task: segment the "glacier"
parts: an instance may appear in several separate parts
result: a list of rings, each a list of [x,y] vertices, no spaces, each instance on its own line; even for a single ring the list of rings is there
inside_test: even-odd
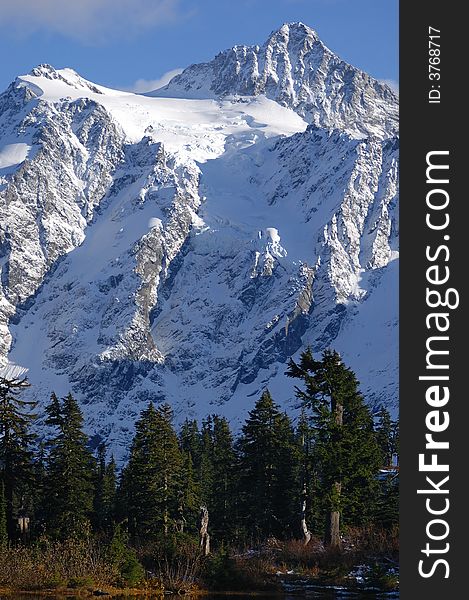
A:
[[[52,391],[62,395],[71,390],[80,402],[93,444],[105,439],[118,459],[125,456],[136,417],[149,401],[171,403],[178,420],[215,413],[227,415],[237,427],[267,385],[276,401],[293,413],[296,405],[293,382],[284,376],[287,361],[309,345],[317,352],[333,346],[356,372],[367,401],[374,407],[385,405],[395,414],[398,406],[398,98],[390,88],[348,64],[323,45],[314,30],[301,23],[289,23],[272,34],[263,46],[237,46],[200,65],[192,65],[154,93],[132,94],[91,83],[72,70],[43,65],[16,79],[0,97],[0,364],[28,367],[29,394],[43,406]]]

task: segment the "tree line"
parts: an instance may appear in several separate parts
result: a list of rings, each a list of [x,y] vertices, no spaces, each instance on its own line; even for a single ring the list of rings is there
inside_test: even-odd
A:
[[[398,488],[395,474],[398,452],[398,426],[384,407],[374,416],[361,395],[355,374],[345,365],[336,351],[325,351],[318,360],[307,349],[298,362],[290,361],[286,375],[297,380],[296,394],[302,411],[295,422],[277,405],[268,390],[264,391],[247,417],[239,433],[235,436],[226,418],[213,414],[201,421],[187,420],[176,430],[170,405],[148,405],[138,418],[127,461],[120,471],[102,443],[92,452],[89,439],[83,430],[83,415],[72,393],[61,399],[53,393],[46,408],[47,435],[40,440],[32,433],[36,404],[23,399],[28,381],[0,379],[0,547],[19,542],[27,543],[43,536],[60,539],[92,533],[110,537],[123,534],[133,544],[177,537],[199,540],[207,554],[211,543],[218,546],[254,544],[272,538],[284,539],[303,538],[306,545],[313,534],[322,536],[326,545],[340,547],[343,528],[373,524],[388,529],[398,523]]]

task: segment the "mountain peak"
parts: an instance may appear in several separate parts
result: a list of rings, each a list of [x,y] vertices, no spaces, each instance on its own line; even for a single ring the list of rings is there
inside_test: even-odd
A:
[[[149,94],[153,96],[193,98],[220,98],[232,96],[254,96],[263,95],[296,112],[307,121],[320,127],[342,130],[356,137],[376,136],[381,137],[393,136],[397,132],[398,112],[397,96],[385,85],[342,60],[323,44],[315,31],[301,22],[284,23],[278,30],[272,32],[262,47],[239,45],[218,54],[211,62],[192,65],[175,77],[164,87]]]
[[[284,23],[281,27],[270,34],[264,45],[267,48],[279,45],[284,46],[288,53],[296,57],[298,53],[311,51],[313,44],[318,43],[321,47],[325,48],[315,30],[301,22],[293,22],[289,23]]]
[[[270,34],[269,39],[275,36],[282,35],[282,36],[289,35],[297,35],[305,37],[307,36],[319,40],[319,37],[315,30],[310,27],[302,22],[298,21],[299,22],[288,22],[284,23],[281,27],[274,31]]]
[[[28,74],[35,77],[45,77],[49,79],[53,79],[57,78],[59,71],[51,65],[47,63],[42,63],[33,68]]]
[[[375,405],[397,401],[397,283],[398,150],[396,140],[385,140],[396,128],[397,99],[385,86],[336,57],[304,23],[286,23],[258,45],[240,45],[218,54],[211,62],[191,66],[165,86],[166,96],[217,98],[223,101],[160,101],[91,84],[74,71],[43,64],[16,79],[0,97],[0,236],[2,275],[0,279],[0,372],[5,361],[28,368],[30,398],[42,404],[53,389],[60,397],[71,391],[82,405],[90,438],[103,440],[121,461],[138,413],[149,403],[171,402],[177,421],[216,412],[240,420],[267,384],[286,409],[294,396],[293,384],[284,379],[285,363],[303,349],[335,347],[358,375],[364,396]],[[17,374],[18,366],[4,372]]]
[[[76,89],[85,89],[97,94],[102,94],[103,92],[99,87],[82,77],[74,70],[70,68],[57,69],[49,64],[44,63],[34,67],[27,76],[44,78],[53,81],[59,81],[68,85]]]

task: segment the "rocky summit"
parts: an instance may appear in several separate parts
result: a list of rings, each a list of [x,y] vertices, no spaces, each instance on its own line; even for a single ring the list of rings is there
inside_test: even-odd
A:
[[[149,401],[172,403],[178,420],[216,412],[241,421],[266,386],[287,410],[295,410],[294,384],[284,376],[287,360],[309,346],[318,352],[329,347],[337,349],[356,373],[368,403],[396,410],[398,398],[398,177],[397,96],[390,88],[340,59],[303,23],[285,24],[261,46],[236,46],[217,55],[211,62],[188,67],[158,91],[142,95],[109,89],[88,81],[72,70],[42,65],[17,78],[0,97],[0,362],[29,369],[30,394],[44,404],[53,390],[59,395],[72,391],[84,409],[87,430],[95,442],[105,438],[119,458],[123,456],[136,417]]]

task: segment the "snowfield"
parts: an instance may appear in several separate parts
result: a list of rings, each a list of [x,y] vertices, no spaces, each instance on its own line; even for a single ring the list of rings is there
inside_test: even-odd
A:
[[[136,143],[146,136],[164,144],[167,150],[180,156],[182,160],[191,159],[200,162],[215,158],[223,153],[227,137],[233,136],[233,143],[249,144],[255,131],[262,137],[292,134],[306,129],[307,123],[292,110],[281,106],[276,102],[263,97],[238,97],[233,100],[215,100],[148,97],[94,85],[81,78],[71,69],[57,70],[58,79],[50,79],[46,76],[30,75],[19,77],[20,84],[29,85],[41,100],[52,103],[88,98],[102,105],[122,128],[128,142]],[[90,89],[96,88],[97,92],[91,93]],[[47,73],[47,67],[41,69]],[[83,82],[78,86],[77,81]]]
[[[93,443],[106,439],[119,460],[125,456],[136,416],[150,401],[172,403],[178,421],[215,412],[228,415],[236,426],[268,385],[276,402],[295,412],[294,383],[284,376],[287,361],[309,345],[318,352],[332,346],[356,372],[368,402],[397,410],[398,312],[398,175],[397,98],[387,87],[340,60],[303,24],[283,25],[262,47],[237,47],[218,56],[211,63],[191,66],[154,94],[138,95],[106,88],[87,81],[70,69],[57,70],[45,64],[16,79],[0,98],[0,362],[28,367],[32,396],[44,405],[53,390],[58,394],[74,393],[82,405]]]

